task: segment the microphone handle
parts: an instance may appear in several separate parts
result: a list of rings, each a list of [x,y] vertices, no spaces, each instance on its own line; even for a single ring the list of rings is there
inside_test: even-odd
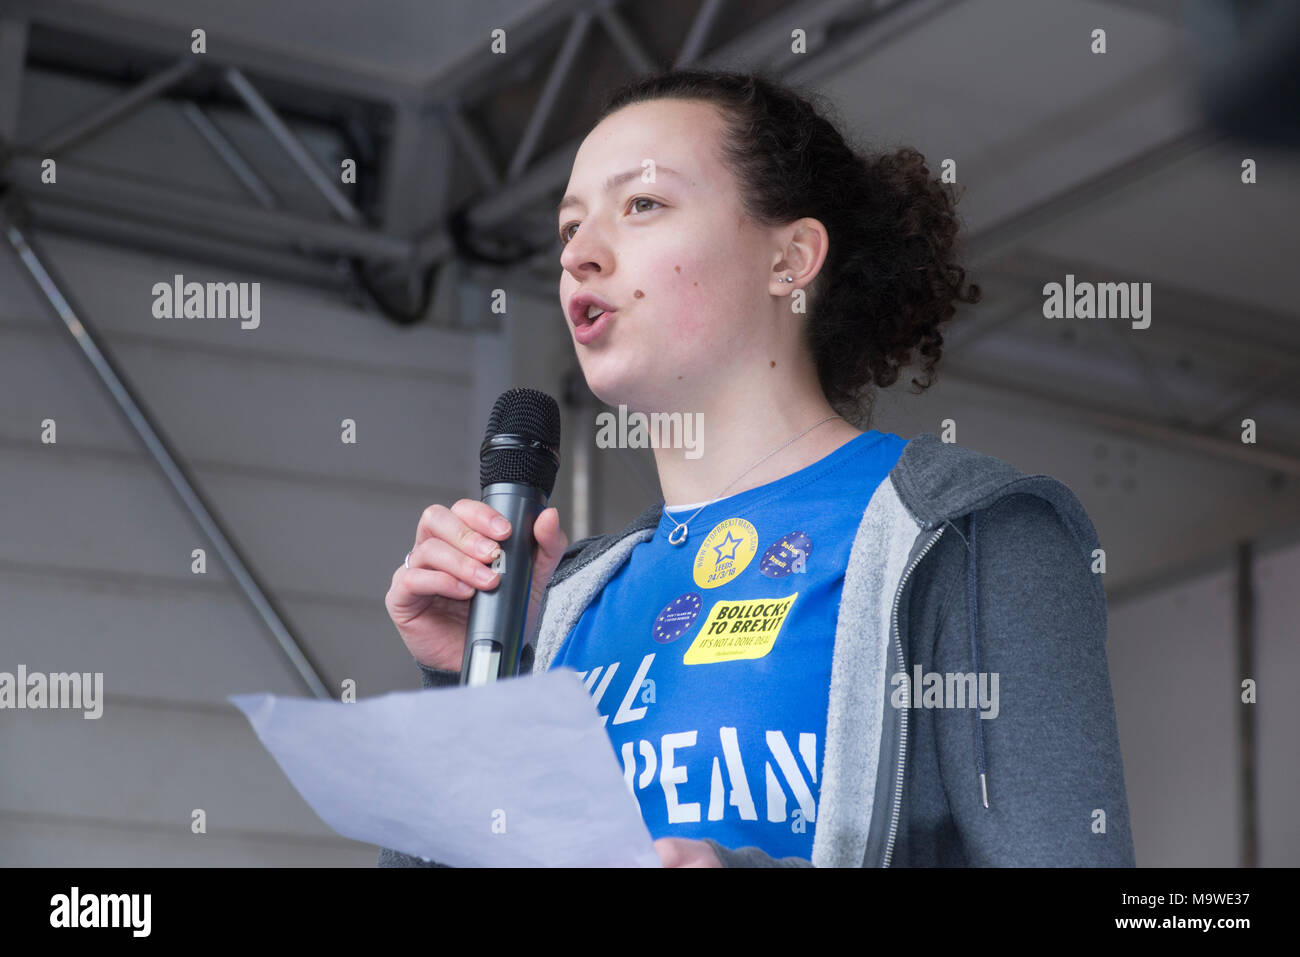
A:
[[[481,499],[511,522],[511,535],[500,543],[501,553],[491,567],[499,573],[498,585],[489,590],[478,589],[470,601],[463,662],[459,683],[463,685],[480,685],[518,674],[523,645],[536,545],[533,528],[538,515],[545,509],[548,496],[540,489],[521,483],[501,482],[486,486]]]

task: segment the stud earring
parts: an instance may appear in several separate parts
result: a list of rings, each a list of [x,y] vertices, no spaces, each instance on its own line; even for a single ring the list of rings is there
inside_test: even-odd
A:
[[[781,282],[793,282],[793,277],[782,277],[778,280]]]

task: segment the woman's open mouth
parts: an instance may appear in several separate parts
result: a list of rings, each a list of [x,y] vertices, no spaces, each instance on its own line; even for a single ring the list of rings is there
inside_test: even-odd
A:
[[[602,334],[604,330],[610,323],[613,310],[601,312],[575,327],[574,335],[577,342],[584,345],[589,344]]]

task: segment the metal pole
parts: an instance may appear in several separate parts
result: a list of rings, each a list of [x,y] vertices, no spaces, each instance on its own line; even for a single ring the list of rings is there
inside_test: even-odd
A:
[[[1236,552],[1235,641],[1237,656],[1237,678],[1233,693],[1237,696],[1239,761],[1238,774],[1240,809],[1240,866],[1250,868],[1258,867],[1257,812],[1257,795],[1256,704],[1241,702],[1241,682],[1249,678],[1256,683],[1256,696],[1259,691],[1254,656],[1254,617],[1253,558],[1251,541],[1240,542]]]
[[[177,224],[182,229],[207,235],[221,234],[251,244],[250,236],[266,243],[268,237],[308,243],[312,248],[382,260],[408,261],[412,252],[412,243],[366,226],[341,223],[334,219],[314,218],[283,210],[269,210],[233,203],[224,198],[211,198],[174,186],[161,186],[68,159],[59,160],[59,184],[57,190],[39,184],[33,170],[40,171],[41,155],[22,151],[10,156],[2,174],[27,201],[68,204],[78,209],[108,210],[125,217]],[[439,249],[436,232],[429,240],[429,249]]]
[[[223,72],[226,80],[245,103],[282,146],[311,183],[343,219],[354,225],[363,224],[365,220],[331,178],[323,172],[307,149],[280,118],[273,108],[238,69],[230,67]]]
[[[319,698],[332,698],[313,665],[287,628],[271,601],[170,449],[109,359],[100,349],[92,333],[65,297],[26,237],[6,213],[0,211],[7,238],[20,260],[76,341],[194,519],[215,547],[252,605],[310,691]]]
[[[271,188],[242,155],[237,148],[215,125],[199,106],[192,101],[186,101],[181,108],[185,117],[242,184],[258,201],[266,209],[279,207],[279,201]]]
[[[60,153],[142,106],[155,96],[164,91],[197,69],[197,63],[192,57],[178,61],[167,69],[149,78],[104,106],[98,107],[78,120],[48,136],[36,150],[44,156]]]
[[[580,11],[573,17],[561,49],[557,56],[508,168],[507,179],[513,181],[520,177],[540,141],[543,130],[557,101],[565,79],[571,70],[592,21],[591,13]]]
[[[683,69],[695,62],[701,53],[722,6],[721,0],[705,0],[694,18],[674,64],[674,69]]]

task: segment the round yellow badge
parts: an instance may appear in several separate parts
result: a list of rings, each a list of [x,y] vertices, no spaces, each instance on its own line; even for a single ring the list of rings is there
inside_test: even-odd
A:
[[[709,533],[699,548],[694,562],[693,575],[695,584],[702,588],[713,588],[725,584],[743,572],[757,551],[758,537],[754,526],[742,518],[730,518],[719,523]]]

